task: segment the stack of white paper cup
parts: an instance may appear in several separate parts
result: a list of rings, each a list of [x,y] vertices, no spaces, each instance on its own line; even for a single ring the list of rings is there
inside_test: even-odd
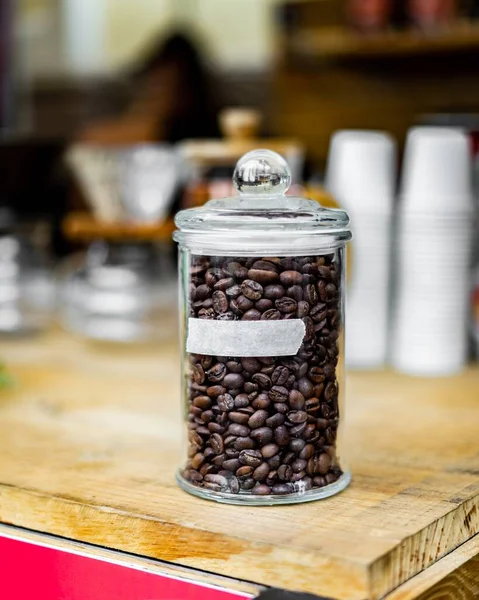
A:
[[[348,366],[355,368],[375,368],[384,364],[387,356],[387,343],[389,324],[389,302],[391,223],[395,195],[396,175],[396,146],[392,138],[385,133],[369,131],[340,131],[333,136],[330,148],[326,178],[326,186],[342,207],[350,213],[354,239],[350,248],[352,258],[351,278],[348,282],[346,342],[346,359]]]
[[[467,356],[467,332],[469,313],[470,283],[470,264],[473,230],[473,196],[471,183],[472,169],[468,136],[458,129],[423,127],[410,130],[407,141],[401,190],[396,246],[396,295],[394,305],[392,363],[397,369],[407,373],[421,375],[446,375],[455,373],[464,366]]]

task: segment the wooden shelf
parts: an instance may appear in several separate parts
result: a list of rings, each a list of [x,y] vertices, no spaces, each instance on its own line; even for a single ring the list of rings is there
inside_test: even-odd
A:
[[[382,58],[458,52],[475,49],[479,50],[479,24],[468,22],[462,22],[450,27],[433,32],[425,33],[418,30],[396,31],[387,31],[370,35],[357,33],[342,27],[320,28],[308,30],[303,30],[287,38],[287,45],[288,51],[291,55],[305,58],[350,59]]]
[[[87,213],[72,213],[65,220],[63,224],[63,229],[68,238],[74,241],[88,243],[95,240],[101,239],[115,242],[131,241],[129,242],[171,241],[172,232],[176,229],[172,219],[157,223],[113,222],[98,221],[91,215]]]

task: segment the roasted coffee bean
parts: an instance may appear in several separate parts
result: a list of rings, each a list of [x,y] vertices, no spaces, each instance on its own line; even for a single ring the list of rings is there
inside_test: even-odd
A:
[[[280,320],[281,318],[281,312],[275,309],[269,309],[264,312],[261,317],[261,320]]]
[[[258,467],[262,461],[262,457],[261,453],[257,450],[244,450],[240,452],[239,459],[242,464],[254,467]]]
[[[274,385],[269,392],[269,397],[272,401],[276,403],[280,403],[287,402],[289,396],[289,392],[287,388],[280,386]]]
[[[286,292],[284,287],[280,285],[269,285],[264,288],[264,298],[272,300],[275,300],[283,297]]]
[[[281,484],[278,484],[272,487],[272,494],[277,495],[286,495],[291,493],[294,491],[294,487],[291,484],[285,483]]]
[[[291,466],[283,464],[279,467],[277,471],[278,475],[278,478],[283,481],[289,481],[291,478],[293,474],[293,470]]]
[[[283,285],[288,287],[294,285],[298,285],[302,284],[303,280],[303,275],[299,272],[295,270],[289,270],[283,271],[280,275],[280,280]]]
[[[242,320],[249,321],[253,321],[260,320],[261,318],[261,312],[255,309],[252,309],[243,314]]]
[[[252,477],[257,481],[264,481],[267,477],[270,471],[270,468],[267,462],[262,462],[254,471]]]
[[[279,299],[275,301],[275,306],[280,312],[285,313],[292,313],[296,312],[297,304],[296,300],[289,298],[285,296],[285,297]]]
[[[254,307],[254,302],[250,299],[243,295],[240,295],[235,301],[231,301],[230,305],[235,313],[234,307],[236,306],[238,310],[242,312],[246,312]]]
[[[283,366],[277,366],[274,370],[271,377],[272,382],[275,386],[277,385],[281,386],[286,383],[289,377],[290,372],[288,368]]]
[[[304,377],[298,381],[298,389],[305,398],[307,399],[311,397],[313,393],[314,389],[314,387],[310,380]]]
[[[227,459],[229,460],[225,460],[222,464],[222,467],[227,470],[232,472],[236,472],[241,466],[241,462],[237,459]]]
[[[241,286],[237,284],[227,288],[225,292],[227,297],[231,299],[235,299],[238,298],[241,294]]]
[[[273,443],[270,443],[263,446],[262,445],[261,452],[262,456],[266,459],[269,459],[276,455],[279,451],[279,446]]]
[[[249,437],[238,437],[235,442],[234,445],[235,448],[240,451],[245,450],[254,449],[256,445],[254,441],[254,440]]]
[[[223,437],[216,433],[211,435],[210,439],[210,443],[212,450],[216,453],[214,454],[219,455],[223,453],[224,449]]]
[[[193,401],[193,406],[197,407],[203,410],[204,410],[208,409],[211,405],[212,403],[211,399],[207,396],[197,396]]]
[[[241,437],[246,437],[250,434],[250,430],[247,426],[241,425],[237,423],[233,423],[228,427],[228,431],[231,435]],[[231,412],[230,415],[231,417]]]
[[[243,296],[252,301],[256,301],[261,299],[263,293],[263,289],[262,285],[255,281],[250,279],[243,282],[241,287]]]
[[[331,401],[336,395],[337,393],[337,388],[335,383],[330,382],[327,385],[324,392],[324,397],[327,402]]]
[[[286,419],[284,415],[280,413],[277,412],[277,413],[273,415],[266,420],[266,425],[269,427],[274,428],[278,427],[284,423]]]
[[[302,300],[298,301],[297,308],[297,317],[299,318],[303,318],[307,316],[309,314],[310,310],[310,306],[307,301]]]
[[[262,285],[266,285],[271,284],[279,280],[279,276],[276,271],[263,269],[253,268],[248,271],[248,276],[250,280],[254,280]],[[255,265],[252,266],[255,267]]]
[[[326,377],[322,368],[320,367],[312,367],[309,371],[308,376],[310,380],[316,383],[321,383],[325,381]]]
[[[241,374],[237,373],[229,373],[224,376],[223,385],[229,388],[241,388],[244,383],[244,378]]]
[[[271,494],[271,490],[270,487],[264,484],[256,483],[252,489],[252,494],[260,496],[266,496]]]
[[[268,409],[271,403],[271,401],[266,393],[263,393],[258,395],[252,403],[253,408],[263,410]]]
[[[257,373],[252,376],[252,381],[258,384],[259,385],[261,389],[268,390],[271,388],[271,381],[270,377],[263,373]]]
[[[217,314],[222,314],[227,312],[229,307],[228,300],[226,294],[222,291],[214,291],[212,298],[213,308]]]
[[[279,453],[267,460],[267,461],[271,469],[276,469],[280,466],[281,462],[281,457]]]
[[[273,439],[273,432],[271,428],[267,427],[259,427],[261,428],[254,429],[251,433],[251,438],[255,441],[259,443],[257,444],[262,445],[270,443]]]
[[[244,393],[240,394],[238,394],[234,399],[234,407],[235,409],[239,409],[244,408],[248,406],[250,401],[248,395]]]
[[[222,381],[227,372],[227,369],[225,365],[221,363],[218,363],[207,372],[207,377],[211,383],[218,383]]]
[[[236,423],[242,425],[247,425],[250,418],[248,414],[246,414],[239,412],[234,411],[229,413],[229,419],[234,423]]]
[[[273,303],[271,300],[263,298],[255,303],[255,308],[259,311],[263,313],[271,309],[273,305]]]
[[[236,472],[236,476],[240,479],[244,479],[250,477],[251,477],[252,474],[254,470],[254,468],[250,466],[246,465],[239,467]]]
[[[263,426],[267,419],[269,415],[268,411],[264,410],[258,410],[252,414],[247,421],[248,426],[253,430]],[[230,417],[231,419],[231,414]]]
[[[229,394],[223,394],[217,397],[217,404],[219,408],[223,411],[232,411],[235,407],[235,399]]]
[[[287,446],[290,440],[290,436],[287,428],[283,425],[277,427],[274,431],[274,438],[276,442],[279,446]]]
[[[297,454],[301,452],[305,446],[306,442],[302,439],[295,438],[290,441],[289,445],[289,449],[293,452]]]
[[[313,397],[306,400],[304,408],[309,415],[316,416],[318,413],[320,409],[320,402],[318,398],[314,397]]]
[[[298,390],[291,390],[289,393],[289,403],[290,407],[294,410],[302,410],[305,405],[305,399],[302,393]]]
[[[299,410],[295,411],[292,411],[287,414],[287,417],[288,421],[294,424],[298,424],[303,423],[308,420],[308,416],[306,412]],[[231,419],[231,414],[230,417]]]
[[[232,361],[228,361],[226,364],[228,371],[235,373],[241,373],[243,369],[243,368],[240,362]]]
[[[303,291],[302,287],[298,285],[295,285],[288,288],[286,294],[289,297],[293,299],[298,303],[303,300]]]
[[[213,320],[215,317],[215,312],[213,308],[203,308],[199,311],[198,316],[198,318],[203,319],[209,320]]]

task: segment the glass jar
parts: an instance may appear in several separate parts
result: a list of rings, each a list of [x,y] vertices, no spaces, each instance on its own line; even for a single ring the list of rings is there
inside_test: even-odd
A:
[[[35,334],[45,329],[51,322],[55,304],[55,286],[47,262],[37,248],[26,238],[18,234],[14,215],[7,208],[0,208],[0,336]]]
[[[345,244],[351,237],[347,212],[323,208],[315,201],[285,195],[292,181],[289,169],[281,155],[263,149],[247,153],[236,165],[233,180],[239,197],[208,202],[205,206],[179,212],[174,237],[179,244],[180,310],[182,357],[182,393],[186,434],[186,455],[177,476],[180,486],[191,494],[221,502],[259,505],[303,502],[328,497],[344,489],[351,479],[338,446],[344,394],[343,322],[345,263]]]
[[[91,244],[85,255],[76,255],[66,260],[61,269],[61,311],[62,323],[67,330],[94,341],[120,343],[143,343],[171,338],[174,334],[174,307],[176,303],[176,288],[166,249],[145,243],[109,243],[98,241]]]

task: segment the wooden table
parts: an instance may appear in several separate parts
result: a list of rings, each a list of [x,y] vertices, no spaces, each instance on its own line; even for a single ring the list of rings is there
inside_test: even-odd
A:
[[[257,595],[262,586],[273,586],[341,599],[478,598],[479,591],[479,369],[475,368],[454,379],[412,379],[389,372],[349,375],[346,430],[353,476],[351,487],[334,498],[305,505],[257,508],[220,505],[191,497],[178,488],[173,477],[179,461],[182,434],[176,349],[174,343],[131,349],[90,345],[55,331],[36,339],[1,342],[0,353],[17,380],[13,389],[0,392],[0,522],[0,534],[43,543],[43,538],[19,528],[52,535],[45,543],[64,549],[82,547],[81,553],[161,574],[173,574],[181,579],[212,584],[246,595]]]

